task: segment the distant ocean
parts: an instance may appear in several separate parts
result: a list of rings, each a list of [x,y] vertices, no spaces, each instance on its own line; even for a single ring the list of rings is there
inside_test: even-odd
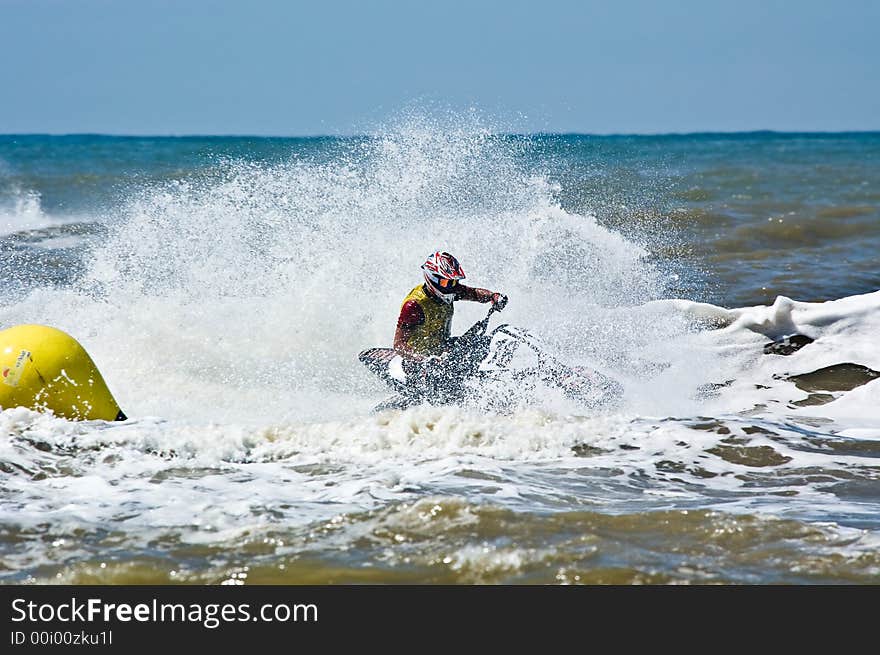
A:
[[[364,137],[283,138],[0,135],[0,330],[24,323],[50,324],[73,335],[91,355],[129,420],[72,422],[19,407],[0,411],[0,583],[144,584],[517,583],[560,584],[877,584],[880,567],[880,133],[801,134],[771,133],[616,136],[498,134],[479,125],[412,120]],[[511,301],[492,323],[509,322],[540,336],[558,359],[595,368],[623,384],[622,403],[605,410],[578,406],[550,389],[521,398],[512,412],[433,406],[375,413],[370,410],[390,393],[356,359],[362,348],[390,345],[401,300],[419,280],[422,260],[438,247],[458,256],[471,284],[504,291]],[[459,333],[484,315],[485,306],[457,302],[453,333]],[[813,341],[791,354],[764,353],[766,345],[797,333]]]

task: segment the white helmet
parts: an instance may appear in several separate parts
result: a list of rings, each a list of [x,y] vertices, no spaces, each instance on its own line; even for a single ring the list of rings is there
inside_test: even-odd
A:
[[[421,267],[423,271],[427,287],[432,294],[445,303],[452,303],[455,298],[459,279],[465,279],[465,274],[458,261],[454,256],[447,252],[436,251],[429,256]]]

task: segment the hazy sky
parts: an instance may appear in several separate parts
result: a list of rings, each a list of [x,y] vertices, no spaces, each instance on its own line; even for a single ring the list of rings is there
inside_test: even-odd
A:
[[[509,131],[632,133],[755,130],[880,130],[880,0],[733,0],[729,1],[623,0],[503,0],[362,0],[0,0],[0,133],[223,134],[276,135],[345,134],[365,132],[411,107],[475,108]]]

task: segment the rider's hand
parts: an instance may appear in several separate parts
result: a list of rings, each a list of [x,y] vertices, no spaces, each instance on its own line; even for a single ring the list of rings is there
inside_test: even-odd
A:
[[[506,295],[495,292],[492,297],[493,308],[497,311],[501,311],[506,306],[508,299]]]

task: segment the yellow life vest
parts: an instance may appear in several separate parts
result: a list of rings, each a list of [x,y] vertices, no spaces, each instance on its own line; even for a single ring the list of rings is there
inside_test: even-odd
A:
[[[445,343],[451,335],[451,324],[454,311],[453,304],[440,301],[427,294],[422,284],[412,289],[406,297],[403,302],[414,301],[421,307],[425,319],[423,324],[411,327],[411,335],[408,342],[415,352],[425,355],[435,355],[441,352]]]

